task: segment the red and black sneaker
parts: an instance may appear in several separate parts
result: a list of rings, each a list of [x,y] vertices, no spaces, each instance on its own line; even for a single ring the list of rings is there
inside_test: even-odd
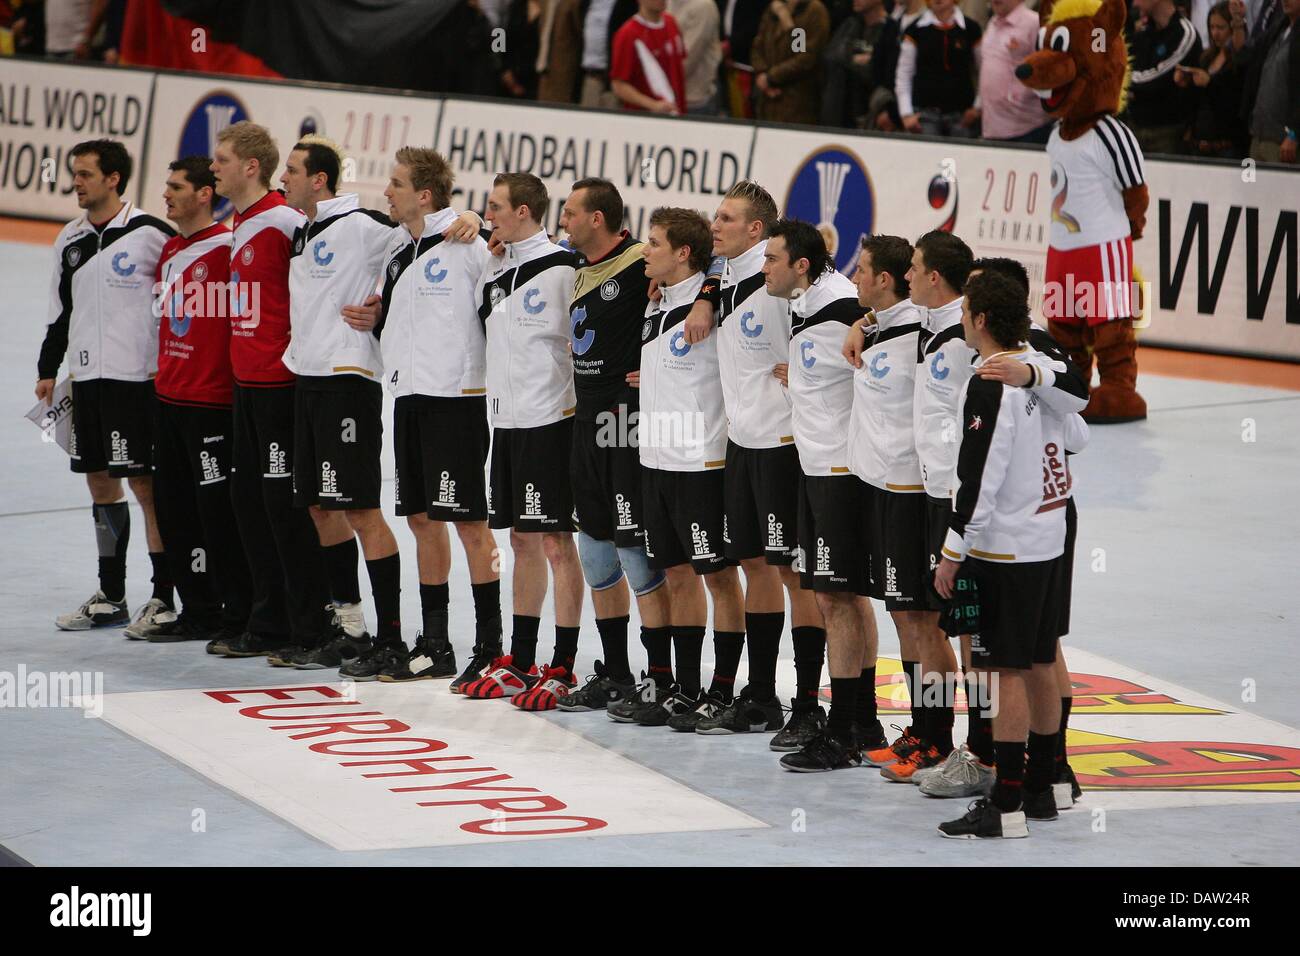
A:
[[[512,705],[526,711],[544,711],[555,710],[560,699],[567,697],[577,684],[576,676],[565,666],[547,666],[542,669],[536,685],[531,688],[512,697],[511,701]]]
[[[505,655],[495,659],[485,675],[469,683],[465,684],[461,692],[465,697],[475,699],[492,699],[511,698],[534,687],[538,683],[540,676],[535,664],[526,673],[513,666],[512,655]]]

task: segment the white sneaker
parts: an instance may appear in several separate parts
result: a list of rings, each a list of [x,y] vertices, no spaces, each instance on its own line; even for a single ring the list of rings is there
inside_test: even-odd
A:
[[[346,636],[354,640],[359,640],[368,636],[365,623],[363,607],[361,603],[340,605],[332,605],[335,623],[342,629]]]
[[[958,757],[944,762],[939,772],[929,776],[919,785],[921,793],[931,797],[944,798],[983,796],[990,794],[996,779],[994,768],[983,765],[965,745],[952,752]]]
[[[914,784],[919,786],[924,780],[945,770],[961,760],[961,750],[965,750],[965,744],[959,749],[953,749],[941,764],[930,767],[917,769],[911,776],[910,781]]]
[[[126,629],[124,633],[127,638],[134,640],[146,640],[152,635],[159,632],[162,625],[173,624],[179,619],[176,611],[166,606],[160,599],[152,598],[138,612],[135,619]]]
[[[74,612],[59,616],[55,622],[57,627],[62,630],[75,631],[88,630],[93,628],[114,627],[129,623],[129,613],[125,600],[118,602],[109,601],[103,593],[97,590],[83,605]]]

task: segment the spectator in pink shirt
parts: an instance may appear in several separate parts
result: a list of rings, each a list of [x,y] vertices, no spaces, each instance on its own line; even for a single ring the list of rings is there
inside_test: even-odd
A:
[[[1053,121],[1043,109],[1039,97],[1015,77],[1014,70],[1034,49],[1040,24],[1038,15],[1019,0],[991,0],[992,17],[986,25],[982,48],[982,59],[979,83],[979,100],[982,110],[982,135],[986,139],[1046,144]]]

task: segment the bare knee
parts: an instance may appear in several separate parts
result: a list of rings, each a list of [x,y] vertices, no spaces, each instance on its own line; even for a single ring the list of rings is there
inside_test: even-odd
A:
[[[127,479],[133,495],[142,506],[152,505],[153,499],[153,485],[151,476],[140,476],[138,477],[131,477]]]
[[[572,534],[566,533],[547,533],[542,536],[542,545],[547,561],[552,565],[564,563],[576,559],[577,553]]]
[[[704,582],[710,593],[715,596],[730,596],[740,589],[738,573],[734,567],[727,567],[713,573],[704,576]]]
[[[366,533],[379,530],[386,527],[386,522],[380,509],[351,509],[343,512],[351,529],[359,533]]]
[[[87,485],[93,501],[99,504],[106,504],[115,502],[122,497],[121,479],[111,477],[107,471],[86,473]]]
[[[510,547],[515,554],[525,556],[534,554],[541,549],[540,536],[534,533],[521,533],[511,528],[509,535]]]

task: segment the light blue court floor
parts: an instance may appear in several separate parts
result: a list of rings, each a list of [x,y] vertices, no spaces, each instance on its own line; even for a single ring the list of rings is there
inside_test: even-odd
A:
[[[963,812],[964,802],[930,800],[867,769],[806,776],[782,772],[763,735],[709,738],[615,724],[603,714],[523,714],[505,703],[452,698],[443,682],[341,687],[336,675],[271,669],[262,661],[209,658],[200,646],[127,642],[119,631],[65,635],[51,623],[94,590],[95,546],[84,482],[22,416],[32,406],[35,357],[45,328],[48,249],[0,243],[4,296],[0,365],[0,574],[0,845],[36,865],[523,865],[553,863],[644,865],[940,865],[986,863],[1095,866],[1291,864],[1300,850],[1300,735],[1296,547],[1300,534],[1300,393],[1148,376],[1141,380],[1152,414],[1144,424],[1094,430],[1093,446],[1073,461],[1080,512],[1073,622],[1067,650],[1076,685],[1070,758],[1087,789],[1083,801],[1055,822],[1032,825],[1030,839],[989,844],[942,840],[934,826]],[[877,606],[881,629],[880,696],[884,721],[902,723],[893,626]],[[469,584],[458,551],[451,581],[453,635],[462,656],[473,636]],[[135,510],[127,586],[133,610],[150,594],[142,520]],[[412,538],[394,521],[404,560],[403,610],[410,638],[420,617]],[[75,672],[89,708],[50,705],[41,688]],[[586,675],[599,648],[589,602],[584,614],[578,670]],[[780,671],[787,697],[795,676],[787,636]],[[551,652],[548,605],[538,656]],[[633,666],[644,661],[633,637]],[[505,581],[510,552],[502,535]]]

